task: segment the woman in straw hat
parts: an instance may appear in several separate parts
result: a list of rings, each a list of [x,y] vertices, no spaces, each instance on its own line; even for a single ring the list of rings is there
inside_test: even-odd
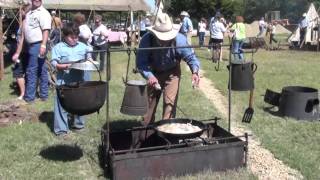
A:
[[[148,82],[148,97],[149,105],[148,110],[144,117],[144,126],[155,120],[155,113],[162,91],[164,95],[163,100],[163,110],[162,119],[169,119],[175,117],[175,113],[179,88],[180,76],[181,76],[180,61],[182,59],[187,63],[192,73],[191,81],[194,86],[197,86],[199,82],[199,76],[198,74],[200,66],[199,61],[193,52],[191,48],[176,48],[174,47],[188,46],[187,38],[183,34],[179,33],[180,25],[176,24],[173,24],[169,16],[166,13],[158,15],[153,26],[147,28],[148,32],[143,37],[138,48],[160,47],[164,49],[142,50],[138,50],[137,59],[137,66],[139,71]],[[162,47],[169,47],[171,48],[164,48]]]

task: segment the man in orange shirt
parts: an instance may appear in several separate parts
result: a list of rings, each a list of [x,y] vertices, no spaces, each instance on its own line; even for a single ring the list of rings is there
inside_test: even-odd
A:
[[[50,46],[52,47],[61,41],[61,35],[62,23],[60,18],[56,16],[56,11],[52,10],[54,11],[51,11],[52,21],[51,26],[52,28],[50,32]]]

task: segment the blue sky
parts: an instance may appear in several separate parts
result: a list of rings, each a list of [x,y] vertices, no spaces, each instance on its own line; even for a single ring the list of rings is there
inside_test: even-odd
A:
[[[151,8],[152,7],[151,13],[155,8],[155,0],[145,0],[148,4]]]

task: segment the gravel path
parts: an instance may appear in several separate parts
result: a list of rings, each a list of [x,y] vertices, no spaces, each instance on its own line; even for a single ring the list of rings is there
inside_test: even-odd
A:
[[[295,179],[304,179],[300,172],[291,168],[287,166],[281,161],[275,158],[273,154],[268,150],[262,147],[260,142],[258,138],[249,130],[239,123],[233,121],[231,124],[231,132],[235,135],[242,135],[246,132],[254,135],[249,138],[249,145],[248,168],[260,179],[282,179],[292,180]],[[200,72],[201,78],[201,82],[200,80],[199,88],[205,95],[209,100],[211,100],[214,105],[223,117],[227,119],[228,113],[227,98],[222,95],[220,91],[216,89],[211,81],[203,76],[206,73],[203,71]],[[237,110],[236,108],[232,107],[232,114],[235,114]]]

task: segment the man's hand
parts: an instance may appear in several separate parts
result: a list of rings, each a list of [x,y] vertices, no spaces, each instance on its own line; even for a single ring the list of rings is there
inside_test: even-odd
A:
[[[199,73],[193,73],[192,76],[192,86],[194,87],[198,87],[199,86],[200,78],[198,74]]]
[[[158,84],[158,79],[156,77],[152,76],[148,78],[148,85],[152,87],[155,87],[156,84]]]
[[[17,62],[17,61],[19,57],[19,53],[16,53],[12,56],[12,60],[15,62]]]
[[[41,44],[40,49],[40,53],[39,51],[40,56],[44,56],[46,52],[46,45]]]
[[[57,64],[56,68],[60,70],[66,70],[73,64]]]

